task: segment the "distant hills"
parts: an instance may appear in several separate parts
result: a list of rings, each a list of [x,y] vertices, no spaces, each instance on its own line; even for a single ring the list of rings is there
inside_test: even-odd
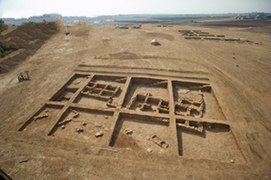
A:
[[[67,24],[72,24],[81,22],[85,22],[91,24],[105,24],[112,23],[116,24],[137,23],[178,23],[188,21],[192,21],[195,19],[204,19],[209,18],[207,19],[218,18],[225,18],[248,19],[256,19],[267,20],[271,19],[271,13],[256,13],[236,14],[230,13],[228,14],[197,14],[177,15],[171,14],[173,15],[151,15],[147,14],[139,15],[136,14],[132,15],[124,15],[102,16],[93,17],[79,16],[63,16],[59,14],[45,14],[41,16],[34,16],[27,18],[22,18],[18,19],[12,18],[3,18],[5,24],[14,25],[20,25],[26,23],[32,22],[37,23],[47,21],[45,22],[50,22],[55,21],[59,19],[63,21]]]

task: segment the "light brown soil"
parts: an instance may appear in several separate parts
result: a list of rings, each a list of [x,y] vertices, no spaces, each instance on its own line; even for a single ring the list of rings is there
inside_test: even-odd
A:
[[[59,25],[60,31],[51,37],[36,51],[24,61],[20,62],[14,69],[0,75],[0,168],[15,179],[68,179],[267,179],[271,178],[271,67],[271,40],[270,33],[257,33],[238,28],[210,28],[185,26],[159,27],[152,25],[143,25],[141,29],[116,29],[112,26],[89,27],[85,24],[69,27],[70,35],[65,35],[65,28]],[[194,111],[188,116],[176,113],[175,104],[179,102],[179,93],[189,93],[184,97],[189,97],[193,93],[203,94],[202,116],[196,116]],[[177,30],[200,30],[214,34],[224,35],[229,38],[240,38],[254,43],[223,41],[186,39]],[[140,109],[141,99],[130,109],[128,105],[137,94],[145,95],[151,92],[151,102],[142,100],[148,107]],[[169,102],[169,113],[156,112],[158,98]],[[31,80],[18,83],[17,73],[29,70]],[[151,139],[154,134],[170,146],[164,148]],[[151,46],[150,41],[156,38],[162,46]],[[94,137],[100,130],[104,134],[99,137]],[[89,94],[82,94],[87,85]],[[107,99],[109,94],[114,94],[111,101]],[[112,93],[117,87],[121,88],[116,94]],[[47,113],[48,117],[34,119]],[[84,132],[78,132],[76,128],[82,128]],[[127,134],[125,130],[132,130],[131,134]],[[206,86],[211,88],[208,90],[202,90]],[[166,83],[160,86],[158,82]],[[98,96],[95,92],[102,92]]]
[[[18,27],[18,28],[11,26],[1,33],[0,38],[0,44],[6,45],[11,47],[17,50],[7,56],[6,56],[0,60],[0,74],[5,73],[9,71],[14,68],[28,57],[34,54],[45,42],[47,40],[58,31],[58,29],[56,23],[46,23],[34,24],[28,23],[30,24],[25,24]]]

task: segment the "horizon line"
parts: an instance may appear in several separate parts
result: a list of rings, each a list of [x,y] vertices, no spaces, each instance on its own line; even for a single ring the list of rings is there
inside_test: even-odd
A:
[[[20,18],[14,17],[0,17],[0,19],[27,19],[33,17],[38,17],[46,15],[59,15],[63,17],[83,17],[92,18],[104,16],[121,16],[138,15],[143,15],[141,16],[148,15],[222,15],[239,14],[243,14],[260,13],[271,14],[271,12],[262,12],[252,11],[250,12],[236,12],[218,13],[184,13],[186,14],[176,13],[171,14],[169,13],[154,13],[150,14],[146,13],[141,13],[121,14],[113,14],[97,15],[93,16],[79,15],[64,15],[57,13],[47,13],[40,15],[36,15],[25,17],[18,17]]]

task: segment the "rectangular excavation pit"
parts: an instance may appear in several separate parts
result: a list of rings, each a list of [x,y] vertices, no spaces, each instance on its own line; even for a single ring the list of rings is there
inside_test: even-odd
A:
[[[222,112],[215,96],[210,85],[209,84],[191,83],[177,81],[173,81],[173,89],[175,112],[176,115],[185,116],[189,116],[197,118],[205,118],[214,119],[225,120],[225,118]]]
[[[100,108],[114,108],[118,106],[120,102],[119,103],[119,98],[124,88],[127,77],[111,76],[107,76],[95,75],[84,88],[74,102],[83,105],[88,105]]]
[[[110,111],[105,111],[90,109],[86,109],[75,107],[70,107],[62,116],[53,129],[50,134],[57,138],[61,138],[69,140],[79,141],[81,142],[93,144],[101,146],[107,145],[109,139],[111,135],[110,130],[112,127],[114,122],[112,118],[114,113]]]
[[[49,129],[51,128],[53,124],[57,121],[56,117],[63,107],[64,106],[48,105],[44,105],[41,109],[36,112],[29,120],[25,122],[23,126],[18,130],[21,131],[26,131],[30,133],[36,134],[37,133],[48,134]]]
[[[125,98],[123,106],[129,109],[135,110],[138,111],[143,111],[161,113],[168,114],[169,112],[169,103],[168,84],[167,80],[156,79],[144,78],[132,78],[128,91],[128,92]]]
[[[77,89],[81,87],[81,86],[84,82],[84,81],[90,77],[89,74],[74,74],[74,75],[64,86],[65,88],[69,88],[73,89],[77,88]]]
[[[182,119],[177,119],[176,123],[179,155],[191,159],[206,159],[219,161],[224,162],[231,162],[232,160],[237,163],[244,163],[244,158],[242,154],[230,129],[229,125],[223,123],[195,121],[190,121]]]
[[[92,77],[92,82],[94,82],[104,84],[109,84],[115,86],[122,84],[126,84],[125,83],[127,79],[127,77],[123,76],[117,76],[101,75],[94,75],[93,79]]]
[[[150,116],[134,115],[121,113],[118,119],[109,145],[120,148],[127,148],[133,150],[133,153],[136,152],[136,154],[143,154],[148,153],[159,154],[165,156],[169,156],[173,154],[170,153],[172,148],[170,132],[169,127],[169,119],[165,118],[155,117]]]
[[[66,102],[70,100],[71,98],[76,92],[80,87],[84,81],[85,80],[89,77],[89,75],[83,74],[74,74],[64,85],[58,92],[54,94],[50,101],[55,101]]]
[[[78,89],[79,88],[64,88],[62,89],[50,99],[53,101],[56,101],[65,102],[69,101],[71,99]]]

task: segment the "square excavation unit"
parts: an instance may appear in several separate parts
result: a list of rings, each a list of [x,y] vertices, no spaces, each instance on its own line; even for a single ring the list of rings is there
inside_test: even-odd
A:
[[[79,74],[75,74],[70,80],[50,99],[51,101],[55,101],[66,102],[70,100],[71,98],[82,85],[84,81],[88,78],[90,77],[87,75]]]
[[[217,101],[210,85],[209,84],[191,83],[175,81],[173,81],[174,101],[175,114],[177,115],[190,117],[201,118],[207,118],[212,119],[225,120],[224,116]]]
[[[238,163],[243,163],[244,158],[235,138],[230,126],[227,122],[219,105],[210,83],[199,80],[195,80],[160,77],[159,75],[155,76],[129,75],[120,76],[113,73],[75,73],[53,96],[32,116],[27,120],[19,130],[32,134],[32,133],[51,136],[69,141],[75,141],[85,143],[96,146],[119,149],[123,152],[126,151],[137,153],[144,153],[148,155],[156,155],[168,157],[173,156],[194,159],[209,159],[223,162],[233,158]]]
[[[151,112],[169,114],[169,96],[167,86],[168,88],[168,84],[167,80],[152,79],[142,78],[133,78],[130,83],[129,89],[125,99],[124,106],[125,107],[132,110],[146,112]]]
[[[59,114],[61,110],[64,106],[48,105],[46,104],[39,110],[27,121],[25,123],[19,130],[20,131],[26,131],[30,133],[37,134],[35,133],[47,134],[50,129],[49,128],[55,123],[56,119],[55,117]]]
[[[109,76],[94,75],[94,76],[84,87],[81,91],[79,95],[75,100],[74,103],[76,103],[82,105],[92,105],[93,107],[100,108],[116,108],[119,104],[119,98],[122,93],[127,77]]]
[[[73,140],[77,141],[81,141],[87,143],[95,144],[103,146],[107,144],[106,140],[108,139],[111,134],[109,130],[113,124],[112,115],[113,117],[113,112],[107,111],[103,111],[87,109],[75,107],[70,107],[63,115],[60,119],[56,124],[51,134],[58,138],[64,138],[68,141]]]
[[[229,162],[229,160],[233,160],[240,163],[244,162],[243,156],[237,145],[233,135],[232,135],[229,124],[218,122],[199,121],[180,119],[176,119],[177,134],[179,155],[185,157],[196,159],[208,159],[225,162]]]
[[[165,118],[148,116],[137,115],[127,114],[121,114],[117,122],[110,142],[110,146],[122,148],[128,148],[138,152],[145,152],[150,151],[153,153],[167,155],[172,148],[169,144],[170,140],[169,119]]]

